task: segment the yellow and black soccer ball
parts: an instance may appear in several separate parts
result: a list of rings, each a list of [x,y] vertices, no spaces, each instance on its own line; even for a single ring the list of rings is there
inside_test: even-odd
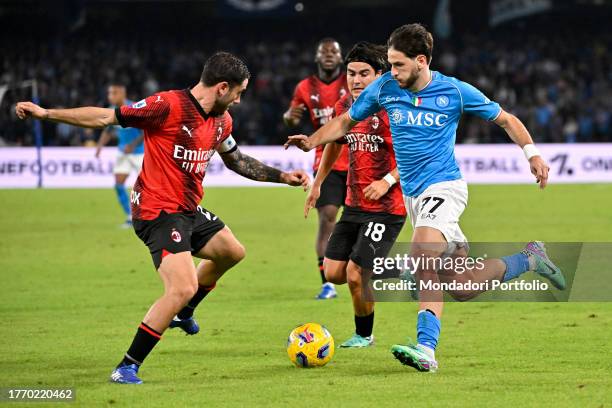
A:
[[[290,359],[297,367],[318,367],[323,366],[331,360],[334,354],[334,339],[328,330],[322,325],[315,323],[307,323],[299,326],[292,330],[287,341],[287,352]]]

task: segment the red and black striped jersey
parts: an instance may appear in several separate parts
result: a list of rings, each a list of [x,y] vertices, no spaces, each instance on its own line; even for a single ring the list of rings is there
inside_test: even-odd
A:
[[[136,127],[144,130],[145,153],[142,169],[134,185],[131,197],[133,219],[150,220],[156,218],[162,210],[168,213],[184,212],[188,213],[195,212],[203,196],[202,183],[210,160],[221,143],[230,136],[232,129],[232,119],[228,112],[218,116],[207,115],[190,91],[186,89],[160,92],[130,106],[123,105],[115,110],[118,122],[123,127]]]
[[[308,111],[312,125],[316,131],[334,116],[334,106],[338,100],[348,93],[347,86],[346,74],[343,73],[330,83],[323,82],[317,75],[312,75],[299,82],[295,89],[291,104],[292,108],[303,104]],[[340,156],[334,165],[333,170],[342,171],[347,171],[348,165],[348,152],[344,148]],[[321,159],[324,146],[317,146],[315,153],[314,171],[317,170]]]
[[[393,147],[388,117],[386,111],[382,110],[356,124],[349,133],[336,142],[347,144],[349,152],[349,164],[348,168],[346,206],[354,207],[366,212],[383,213],[406,216],[406,211],[403,199],[401,188],[399,183],[394,184],[384,196],[375,201],[367,200],[364,195],[363,189],[373,182],[381,179],[388,173],[396,168],[396,162]],[[349,110],[353,100],[350,93],[337,102],[334,109],[337,116]]]

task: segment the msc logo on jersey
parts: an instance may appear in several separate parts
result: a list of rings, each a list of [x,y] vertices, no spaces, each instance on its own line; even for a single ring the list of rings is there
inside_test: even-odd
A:
[[[448,119],[448,115],[444,114],[438,114],[431,112],[420,112],[416,113],[410,110],[405,112],[395,108],[390,114],[390,119],[393,125],[402,125],[432,127],[432,126],[443,127]]]
[[[415,116],[412,111],[407,111],[407,124],[414,126],[421,126],[430,127],[434,125],[438,127],[441,127],[445,125],[445,120],[448,119],[448,115],[444,114],[436,114],[432,112],[422,113],[424,112],[419,112]]]
[[[443,108],[447,107],[449,105],[450,101],[449,97],[445,95],[440,95],[436,97],[435,102],[438,107]]]
[[[390,113],[389,117],[392,123],[397,125],[404,121],[404,116],[403,112],[399,109],[395,109],[390,112]]]

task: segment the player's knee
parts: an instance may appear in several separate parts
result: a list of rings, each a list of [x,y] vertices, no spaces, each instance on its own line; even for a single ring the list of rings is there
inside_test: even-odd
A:
[[[362,283],[362,269],[357,265],[351,262],[347,267],[347,282],[350,288],[360,288]]]
[[[337,274],[336,272],[328,269],[325,269],[324,274],[326,281],[327,281],[334,284],[339,284],[341,283]]]
[[[246,250],[245,248],[240,242],[236,241],[232,246],[228,252],[227,257],[231,263],[236,264],[245,258],[246,254]]]
[[[191,300],[198,290],[198,285],[196,280],[195,282],[191,282],[173,287],[168,291],[168,295],[174,299],[177,303],[182,305],[186,304],[190,300]]]
[[[327,227],[332,227],[333,229],[333,225],[335,225],[336,220],[336,216],[334,215],[335,216],[328,215],[330,216],[325,216],[323,220],[323,224]]]
[[[319,211],[319,219],[321,226],[327,226],[335,224],[338,208],[334,206],[329,205],[322,207]]]
[[[328,267],[326,266],[324,270],[325,279],[329,282],[334,284],[338,284],[338,285],[346,283],[346,278],[344,270],[343,270],[339,268]]]

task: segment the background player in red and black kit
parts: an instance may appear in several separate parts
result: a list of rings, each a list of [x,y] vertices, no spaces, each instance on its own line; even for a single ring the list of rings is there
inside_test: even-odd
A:
[[[246,89],[250,75],[246,65],[239,59],[229,53],[219,52],[210,57],[205,64],[199,83],[191,89],[177,90],[158,93],[132,105],[113,109],[90,107],[70,109],[44,109],[30,102],[17,103],[16,111],[19,118],[31,117],[84,127],[99,128],[117,124],[144,129],[145,150],[144,163],[131,195],[134,231],[149,248],[155,265],[164,284],[164,294],[152,305],[139,327],[132,343],[123,359],[111,375],[111,382],[140,384],[137,374],[139,367],[169,326],[180,327],[189,334],[196,334],[200,329],[192,317],[194,309],[211,290],[222,275],[245,256],[245,250],[227,226],[214,214],[199,206],[203,193],[202,184],[210,158],[218,151],[227,167],[250,179],[308,187],[309,179],[305,171],[282,172],[241,153],[231,135],[233,121],[227,110],[233,104],[239,103],[242,92]],[[191,255],[202,259],[196,269]]]
[[[374,257],[386,257],[400,232],[406,219],[406,212],[400,187],[397,183],[399,176],[396,164],[388,118],[385,110],[381,111],[356,124],[350,132],[337,141],[326,145],[318,172],[305,204],[305,216],[315,203],[322,185],[334,162],[340,154],[342,143],[349,146],[349,163],[346,200],[343,213],[330,238],[325,255],[324,267],[326,278],[331,282],[339,284],[348,282],[354,307],[356,333],[339,347],[366,347],[373,344],[374,303],[366,301],[364,294],[373,265]],[[336,116],[346,112],[365,87],[388,70],[385,47],[361,42],[354,46],[345,59],[348,86],[350,93],[335,104]]]
[[[346,77],[342,69],[342,57],[339,43],[331,38],[325,38],[318,43],[315,59],[317,66],[317,74],[307,77],[296,86],[290,106],[283,116],[286,125],[290,127],[296,127],[302,118],[304,111],[308,111],[314,131],[332,119],[336,102],[347,93],[346,82]],[[332,171],[321,187],[321,195],[316,204],[319,220],[318,231],[316,241],[316,251],[318,259],[318,266],[323,285],[317,299],[329,299],[337,296],[333,283],[327,282],[323,270],[323,260],[328,240],[335,224],[339,207],[344,203],[346,191],[346,177],[348,166],[348,152],[345,147],[333,166]],[[324,148],[320,145],[315,151],[315,160],[313,168],[316,175]]]

